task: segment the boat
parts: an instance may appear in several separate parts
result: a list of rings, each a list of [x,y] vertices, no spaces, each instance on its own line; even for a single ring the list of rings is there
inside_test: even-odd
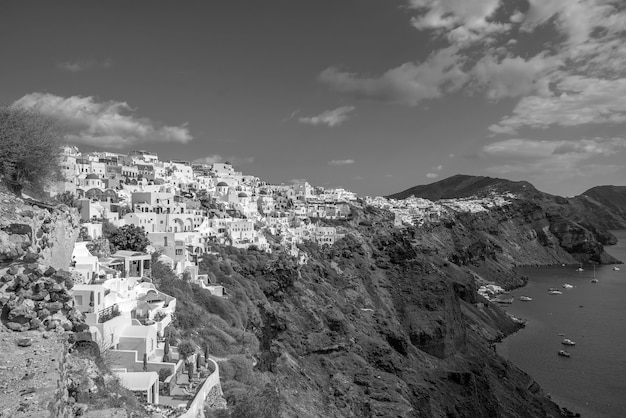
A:
[[[497,303],[502,304],[512,304],[513,302],[513,298],[508,298],[504,299],[497,299],[493,300]]]
[[[620,271],[620,268],[618,267],[613,267],[613,270],[616,271]]]
[[[563,288],[570,289],[574,287],[573,285],[566,283],[567,284],[563,284]]]
[[[552,295],[561,295],[562,293],[562,291],[558,290],[550,290],[548,293]]]
[[[566,338],[562,340],[561,344],[570,346],[574,346],[576,343],[570,339]]]
[[[519,299],[521,301],[532,301],[532,298],[527,296],[520,296]]]
[[[556,291],[560,289],[554,287],[550,287],[549,289],[548,287],[548,291]]]
[[[582,263],[580,263],[579,268],[578,267],[576,271],[583,272],[581,271],[585,271],[584,270],[582,266]]]
[[[593,283],[597,283],[600,281],[596,278],[595,271],[595,266],[594,264],[593,279],[592,278],[590,282]]]
[[[566,357],[570,357],[570,355],[567,351],[563,350],[559,350],[558,353],[559,356]]]
[[[598,283],[599,281],[599,280],[595,278],[589,281],[592,283]]]

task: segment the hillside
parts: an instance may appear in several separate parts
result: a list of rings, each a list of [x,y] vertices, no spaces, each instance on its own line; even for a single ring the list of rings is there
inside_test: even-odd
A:
[[[559,416],[564,413],[546,397],[531,377],[495,354],[490,345],[520,327],[498,308],[476,294],[477,284],[495,282],[508,287],[523,285],[525,279],[516,275],[514,267],[521,264],[575,263],[572,248],[559,245],[586,242],[576,234],[586,234],[587,247],[576,250],[598,260],[611,261],[591,234],[571,229],[551,231],[551,221],[532,202],[477,216],[467,215],[453,221],[427,227],[396,229],[391,213],[373,208],[354,208],[350,221],[327,221],[347,235],[330,248],[310,243],[299,246],[308,256],[308,264],[299,266],[292,259],[276,254],[219,247],[201,263],[201,270],[226,287],[229,299],[215,298],[195,285],[177,280],[160,281],[161,290],[178,297],[175,339],[193,339],[199,345],[208,341],[213,354],[221,360],[223,390],[231,408],[258,411],[244,416],[357,417],[461,417],[494,416],[512,417]],[[268,407],[274,415],[262,415],[253,405]]]
[[[608,186],[597,186],[586,191],[576,198],[579,202],[591,211],[595,212],[599,218],[603,219],[606,227],[612,229],[621,229],[626,228],[626,186]]]
[[[512,193],[534,193],[538,191],[529,183],[524,181],[518,182],[497,178],[463,175],[459,174],[439,181],[425,185],[419,185],[408,189],[398,193],[387,196],[387,198],[398,199],[405,199],[411,196],[419,197],[435,201],[441,199],[445,199],[462,198],[472,196],[482,197],[491,194],[492,192],[501,193],[509,192]]]
[[[605,231],[613,229],[626,229],[626,186],[601,186],[593,188],[576,197],[561,197],[539,191],[531,184],[525,181],[515,182],[510,180],[478,176],[456,175],[434,183],[414,187],[387,197],[397,199],[405,199],[411,196],[419,197],[431,200],[462,198],[474,196],[483,197],[493,194],[511,193],[518,197],[517,202],[533,203],[539,207],[546,215],[560,224],[571,223],[590,232],[604,245],[609,245],[617,242]]]

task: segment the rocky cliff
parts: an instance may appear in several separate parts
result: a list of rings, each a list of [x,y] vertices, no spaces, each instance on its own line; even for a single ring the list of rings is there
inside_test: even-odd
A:
[[[299,267],[276,255],[233,249],[215,248],[219,254],[208,257],[200,268],[225,286],[230,299],[221,300],[190,284],[177,282],[160,283],[163,289],[179,298],[175,338],[193,338],[199,345],[207,341],[213,353],[222,359],[223,387],[231,408],[246,403],[259,387],[270,384],[280,396],[274,398],[275,415],[262,415],[257,409],[256,416],[345,417],[465,417],[492,416],[517,417],[560,416],[566,414],[547,398],[532,378],[494,353],[492,344],[521,326],[476,293],[477,283],[490,281],[514,287],[525,282],[515,274],[514,267],[523,264],[573,263],[580,256],[607,258],[590,232],[562,226],[533,202],[520,203],[488,213],[462,216],[447,222],[422,228],[393,228],[393,214],[371,208],[354,208],[351,220],[330,222],[347,236],[328,249],[309,243],[300,248],[308,254],[308,264]],[[254,404],[260,404],[268,396],[255,398]],[[578,247],[587,238],[588,246]]]

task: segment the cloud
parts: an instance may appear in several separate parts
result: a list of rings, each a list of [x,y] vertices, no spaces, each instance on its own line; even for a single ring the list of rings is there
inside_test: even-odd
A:
[[[616,79],[604,79],[579,76],[567,76],[555,85],[560,94],[548,97],[532,96],[523,98],[515,107],[512,115],[505,117],[499,123],[488,127],[492,132],[514,134],[521,127],[546,128],[552,125],[569,126],[574,126],[586,124],[613,124],[626,122],[626,78]]]
[[[608,157],[626,149],[626,138],[593,138],[591,139],[552,141],[528,139],[508,139],[487,145],[482,148],[481,157],[491,164],[486,170],[491,173],[502,174],[520,173],[534,177],[550,175],[559,178],[588,175],[590,173],[600,173],[599,167],[603,164],[591,163],[586,163],[586,161],[596,158]],[[621,166],[614,165],[608,172],[614,171]]]
[[[438,165],[438,166],[434,168],[435,170],[440,171],[444,168],[443,167],[442,165]]]
[[[352,106],[344,106],[331,110],[325,111],[318,115],[309,117],[299,117],[298,120],[301,123],[317,126],[321,125],[325,125],[329,127],[333,127],[338,126],[349,119],[349,114],[356,109]],[[292,115],[293,118],[293,112]]]
[[[238,156],[223,157],[218,154],[213,154],[199,159],[193,160],[193,163],[204,164],[211,164],[227,162],[234,166],[238,166],[252,163],[255,161],[255,157],[236,157]]]
[[[300,184],[308,182],[309,181],[305,178],[295,178],[290,180],[290,183],[295,184]]]
[[[225,161],[222,156],[218,155],[219,154],[215,154],[213,155],[209,155],[206,157],[194,160],[193,159],[193,163],[202,164],[209,164],[219,163]]]
[[[456,53],[456,48],[447,48],[434,53],[421,63],[415,63],[409,62],[392,69],[377,77],[368,77],[343,71],[333,67],[328,68],[321,72],[318,79],[333,90],[361,99],[403,104],[414,106],[424,100],[442,97],[444,93],[458,90],[467,82],[467,76],[461,69],[461,59]]]
[[[432,173],[430,172],[426,174],[426,177],[430,179],[433,179],[439,177],[439,174],[437,173]]]
[[[91,69],[98,67],[103,68],[110,68],[113,64],[113,60],[109,58],[102,61],[90,60],[79,60],[73,61],[57,62],[56,66],[58,69],[74,73],[85,71]]]
[[[473,42],[481,40],[490,35],[510,31],[510,25],[506,23],[493,21],[492,17],[500,6],[500,0],[409,0],[409,7],[419,11],[419,15],[412,18],[411,22],[416,29],[427,31],[434,31],[440,34],[446,34],[450,42]]]
[[[496,100],[509,97],[519,97],[534,93],[540,96],[549,96],[550,94],[548,74],[554,72],[562,63],[561,59],[548,55],[545,51],[533,57],[528,59],[517,57],[507,57],[500,59],[492,55],[488,55],[479,60],[471,71],[475,85],[485,90],[485,94],[489,99]]]
[[[353,164],[356,162],[352,159],[346,159],[342,160],[333,160],[327,163],[330,165],[333,166],[348,165]]]
[[[394,176],[391,174],[385,174],[384,177],[387,178],[391,178]]]
[[[117,101],[97,102],[94,97],[73,96],[66,98],[46,93],[30,93],[17,100],[13,105],[28,108],[37,108],[44,114],[49,116],[56,120],[67,133],[65,139],[70,142],[91,145],[104,148],[122,148],[134,146],[138,144],[152,142],[171,142],[184,144],[190,142],[193,138],[185,124],[178,126],[169,126],[158,123],[147,118],[138,117],[132,114],[133,109],[126,103]]]
[[[355,176],[354,175],[353,180],[363,180],[363,176],[359,175]]]

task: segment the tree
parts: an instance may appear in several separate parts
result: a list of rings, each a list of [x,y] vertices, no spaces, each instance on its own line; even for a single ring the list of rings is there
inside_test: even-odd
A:
[[[189,340],[186,340],[181,342],[178,346],[178,350],[180,359],[185,360],[194,353],[196,348],[194,343]]]
[[[0,111],[0,177],[2,182],[14,193],[20,197],[25,186],[40,193],[47,183],[60,180],[62,176],[60,163],[63,134],[53,119],[42,114],[39,110],[13,106],[1,106]]]
[[[70,207],[76,207],[76,199],[73,193],[69,191],[64,192],[53,197],[55,200]]]
[[[140,227],[130,224],[132,225],[125,225],[112,232],[109,237],[109,241],[116,250],[126,250],[143,252],[150,243],[144,230]]]

